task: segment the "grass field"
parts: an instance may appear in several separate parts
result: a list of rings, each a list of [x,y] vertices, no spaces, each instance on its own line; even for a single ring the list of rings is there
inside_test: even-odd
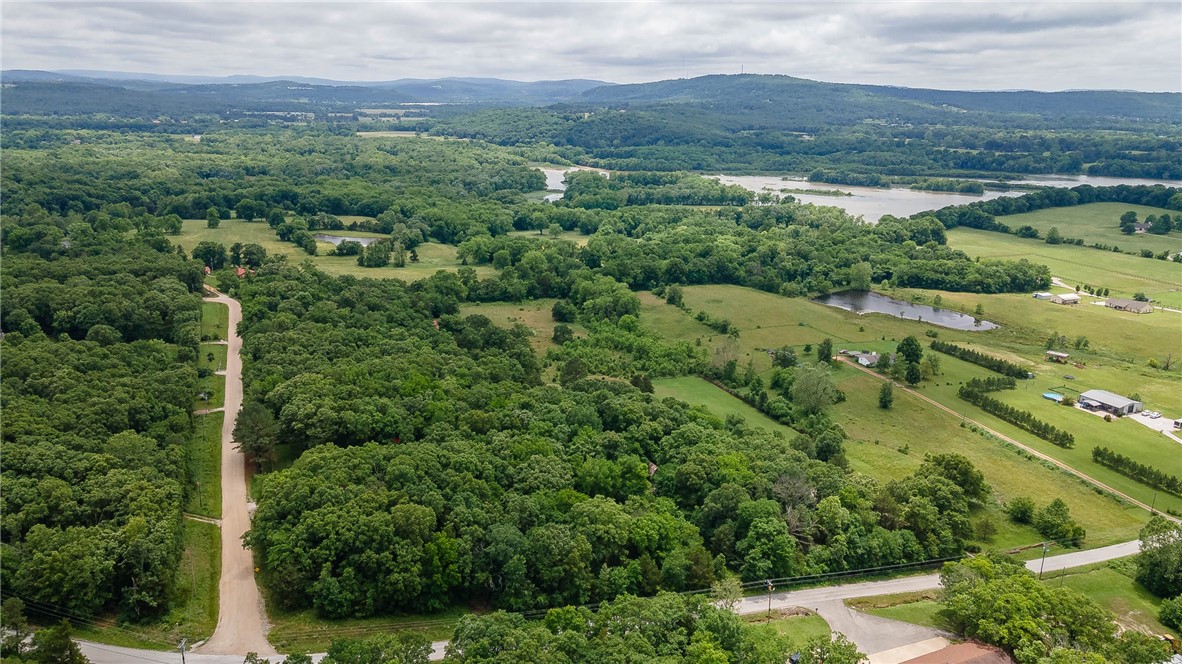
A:
[[[203,343],[199,345],[198,358],[198,367],[215,371],[219,371],[224,370],[226,361],[227,346],[223,344]]]
[[[225,377],[221,375],[211,375],[204,378],[198,378],[198,393],[194,395],[193,410],[206,410],[224,407]],[[200,398],[204,394],[206,399]]]
[[[189,476],[193,482],[185,507],[185,512],[216,518],[221,518],[221,493],[220,474],[221,452],[221,429],[223,424],[224,413],[217,412],[195,417],[195,434],[189,449],[188,460]]]
[[[1089,284],[1110,289],[1112,295],[1127,298],[1140,291],[1164,306],[1182,309],[1182,264],[1098,250],[1085,247],[1061,245],[1049,245],[1039,240],[1020,239],[1012,235],[958,227],[948,232],[948,245],[974,257],[1016,259],[1025,258],[1033,262],[1047,265],[1054,275],[1073,285]]]
[[[228,307],[224,304],[216,302],[202,302],[201,337],[206,338],[223,340],[227,339],[228,315]]]
[[[190,644],[206,638],[214,632],[218,617],[218,582],[220,575],[220,529],[215,525],[189,520],[184,520],[184,550],[177,572],[177,581],[169,612],[155,624],[139,625],[121,625],[112,619],[98,619],[84,623],[74,622],[73,637],[117,646],[174,651],[182,638],[187,638]]]
[[[426,243],[416,248],[420,260],[416,263],[408,263],[406,267],[363,268],[357,265],[355,257],[326,255],[334,248],[330,242],[317,242],[318,256],[310,256],[294,244],[279,241],[273,229],[263,222],[248,222],[233,219],[222,221],[218,229],[208,229],[205,220],[186,220],[176,241],[189,252],[201,241],[210,241],[221,243],[228,248],[235,242],[261,244],[270,255],[286,255],[290,262],[297,264],[309,259],[319,269],[330,275],[338,276],[347,274],[359,277],[378,278],[398,278],[409,282],[434,275],[440,269],[453,271],[461,267],[454,246],[435,243]],[[365,237],[386,237],[382,234],[343,230],[323,232],[331,234]],[[472,266],[480,277],[496,273],[490,266]],[[342,220],[347,222],[364,220],[369,218],[344,216]]]
[[[852,599],[845,601],[846,605],[856,610],[877,616],[944,630],[951,630],[949,623],[940,613],[944,606],[937,601],[938,591],[932,590]]]
[[[1024,225],[1033,226],[1044,238],[1051,227],[1056,227],[1064,237],[1081,238],[1087,244],[1098,243],[1117,246],[1124,250],[1150,249],[1156,254],[1166,249],[1172,253],[1182,250],[1182,232],[1174,231],[1167,235],[1142,234],[1126,235],[1119,231],[1119,221],[1122,214],[1130,210],[1135,211],[1140,222],[1150,215],[1170,214],[1172,218],[1177,212],[1161,208],[1110,202],[1104,202],[1071,207],[1049,208],[1033,212],[998,217],[997,220],[1014,229]]]
[[[556,239],[562,239],[570,241],[581,247],[586,245],[590,239],[590,235],[586,235],[574,230],[569,231],[563,231],[556,236]],[[512,237],[523,237],[543,239],[553,239],[547,232],[540,233],[537,231],[512,231],[507,234]],[[550,192],[540,192],[543,196]]]
[[[828,636],[831,632],[830,626],[823,618],[816,614],[804,615],[786,615],[781,611],[774,611],[770,617],[766,614],[753,614],[744,616],[744,621],[755,628],[755,639],[765,635],[774,636],[785,636],[790,638],[794,644],[800,645],[810,639],[820,636]]]
[[[312,610],[291,612],[278,609],[273,602],[268,602],[267,616],[272,626],[267,637],[279,651],[325,652],[334,638],[366,638],[395,631],[412,630],[419,631],[431,641],[446,640],[451,638],[456,620],[473,610],[467,607],[457,607],[447,611],[433,614],[357,619],[329,620],[317,617]],[[260,588],[265,589],[269,584],[263,583]]]
[[[544,356],[547,350],[554,346],[552,339],[554,327],[558,324],[552,317],[551,311],[556,300],[550,298],[526,301],[521,303],[481,303],[465,304],[460,311],[463,316],[478,314],[486,316],[496,325],[508,328],[519,323],[531,329],[534,333],[530,340],[531,346],[540,357]],[[576,323],[570,323],[576,337],[586,336],[587,332],[582,326]]]

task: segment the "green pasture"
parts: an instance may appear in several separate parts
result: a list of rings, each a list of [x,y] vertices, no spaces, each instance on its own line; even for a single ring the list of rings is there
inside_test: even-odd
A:
[[[1144,221],[1148,215],[1170,214],[1171,218],[1178,212],[1161,208],[1112,202],[1103,202],[1069,207],[1049,208],[1033,212],[997,217],[998,221],[1004,223],[1012,229],[1025,225],[1035,228],[1044,238],[1051,227],[1056,227],[1064,237],[1079,238],[1089,245],[1095,243],[1117,246],[1126,251],[1148,249],[1156,254],[1167,249],[1172,253],[1182,251],[1182,232],[1174,231],[1166,235],[1143,233],[1124,235],[1119,228],[1121,214],[1131,210],[1137,213],[1138,221]]]
[[[224,303],[203,301],[202,303],[201,334],[202,338],[225,340],[228,336],[228,307]]]
[[[1074,286],[1086,284],[1109,288],[1113,296],[1129,298],[1141,291],[1163,306],[1182,308],[1182,264],[1071,245],[1049,245],[1039,240],[1022,239],[1012,235],[966,228],[957,228],[948,232],[948,245],[975,257],[1017,260],[1025,258],[1033,262],[1047,265],[1055,276]]]
[[[425,243],[415,248],[420,260],[402,267],[364,268],[357,265],[356,256],[336,256],[328,255],[335,246],[328,242],[317,242],[318,256],[310,256],[295,244],[279,241],[273,230],[264,221],[247,222],[236,219],[222,220],[218,228],[210,230],[204,220],[185,220],[181,234],[175,240],[189,252],[201,241],[211,241],[223,244],[227,249],[236,242],[260,244],[271,255],[286,255],[290,262],[297,264],[309,259],[319,269],[333,276],[348,275],[373,278],[396,278],[410,282],[434,275],[439,269],[454,271],[461,267],[455,246],[436,243]],[[326,234],[360,237],[388,237],[382,234],[359,231],[341,230],[337,231],[318,231]],[[496,273],[490,266],[472,266],[481,277]],[[340,218],[347,222],[364,220],[369,218],[344,216]]]
[[[220,371],[225,369],[227,352],[227,345],[223,344],[207,343],[203,343],[199,345],[198,358],[198,367],[214,371]]]
[[[188,452],[188,472],[190,483],[184,512],[215,518],[221,518],[221,432],[224,420],[224,412],[215,412],[204,415],[195,416],[194,432]]]

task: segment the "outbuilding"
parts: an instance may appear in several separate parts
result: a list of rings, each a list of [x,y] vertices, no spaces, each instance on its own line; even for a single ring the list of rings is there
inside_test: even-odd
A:
[[[1153,309],[1151,303],[1122,298],[1110,298],[1105,301],[1105,306],[1118,310],[1141,314],[1152,313]]]
[[[1036,292],[1031,296],[1035,299],[1042,300],[1050,300],[1053,296],[1053,294],[1049,292]]]
[[[1078,304],[1080,301],[1080,296],[1073,293],[1066,294],[1057,294],[1053,295],[1050,301],[1057,304],[1072,305]]]
[[[1079,403],[1086,408],[1104,410],[1112,413],[1124,415],[1140,412],[1143,408],[1143,403],[1135,400],[1103,390],[1089,390],[1080,394]]]
[[[1048,361],[1067,363],[1070,356],[1066,353],[1052,350],[1047,350],[1045,354]]]

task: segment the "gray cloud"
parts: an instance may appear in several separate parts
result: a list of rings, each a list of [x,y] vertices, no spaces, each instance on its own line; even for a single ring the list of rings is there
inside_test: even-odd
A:
[[[1182,4],[1175,2],[568,2],[341,2],[214,2],[4,3],[3,8],[3,67],[14,69],[98,69],[204,75],[251,74],[312,76],[356,80],[380,80],[405,77],[486,76],[532,80],[579,77],[628,82],[741,71],[788,74],[821,80],[960,89],[1028,89],[1107,88],[1182,91]]]

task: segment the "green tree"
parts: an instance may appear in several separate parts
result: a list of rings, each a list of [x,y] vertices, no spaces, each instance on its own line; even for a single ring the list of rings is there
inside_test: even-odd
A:
[[[588,376],[588,369],[586,363],[577,356],[564,363],[560,372],[559,379],[560,384],[567,386]]]
[[[792,386],[790,391],[794,403],[805,413],[819,413],[836,401],[837,389],[831,377],[828,365],[824,363],[803,364],[795,369]]]
[[[833,356],[833,344],[831,338],[825,338],[817,345],[817,353],[818,361],[827,364],[831,363]]]
[[[1167,599],[1162,602],[1159,608],[1159,619],[1162,624],[1175,630],[1182,630],[1182,594],[1171,599]]]
[[[801,656],[800,664],[863,664],[868,661],[867,656],[858,650],[857,646],[842,634],[837,633],[832,635],[826,635],[814,637],[804,643],[800,651]]]
[[[0,637],[0,658],[10,658],[23,659],[23,655],[27,648],[26,640],[32,633],[24,613],[24,604],[19,598],[7,597],[0,606],[0,629],[3,633]]]
[[[1052,226],[1048,231],[1045,238],[1045,243],[1054,245],[1062,243],[1063,239],[1061,234],[1057,227]]]
[[[278,442],[279,426],[269,408],[255,401],[250,401],[243,406],[237,418],[233,431],[233,440],[239,450],[252,458],[263,468],[273,463],[276,457],[276,449]]]
[[[909,364],[918,364],[924,354],[921,346],[916,337],[912,336],[907,336],[897,345],[896,352]]]
[[[797,365],[797,356],[795,350],[788,346],[783,346],[775,351],[773,358],[773,366],[780,368],[789,368]]]
[[[907,383],[913,386],[918,384],[922,379],[922,373],[918,364],[913,362],[909,362],[906,367],[904,377]]]
[[[1174,227],[1170,217],[1168,214],[1163,214],[1152,221],[1149,233],[1164,235],[1169,233]]]
[[[562,323],[555,325],[552,335],[552,342],[561,346],[572,340],[574,336],[572,328],[566,324]]]
[[[683,307],[683,289],[678,285],[674,284],[667,287],[665,300],[667,304],[679,307]]]
[[[893,383],[890,381],[885,381],[880,388],[878,404],[881,409],[891,409],[893,405]]]
[[[1034,517],[1035,505],[1031,498],[1024,496],[1019,496],[1010,500],[1005,507],[1007,513],[1011,520],[1017,523],[1024,524],[1032,523]]]
[[[872,268],[870,264],[866,262],[859,262],[850,268],[849,284],[851,289],[857,291],[869,291],[871,287]]]
[[[220,226],[221,217],[216,207],[209,207],[206,213],[207,227],[215,229]]]
[[[1045,507],[1034,514],[1033,524],[1044,536],[1054,540],[1064,541],[1077,546],[1085,535],[1085,530],[1071,518],[1069,508],[1061,498],[1055,498]]]
[[[195,246],[192,252],[193,259],[200,261],[212,270],[218,270],[222,268],[226,265],[227,257],[227,252],[223,244],[209,241],[202,241]]]
[[[366,639],[334,639],[327,653],[321,664],[428,664],[432,650],[430,641],[420,632],[408,630],[389,634],[384,634]]]
[[[568,300],[561,299],[556,301],[552,308],[552,316],[553,320],[564,323],[574,322],[577,318],[578,310],[576,306]]]
[[[1154,515],[1139,533],[1142,544],[1141,553],[1137,560],[1138,569],[1137,581],[1151,592],[1160,597],[1174,597],[1182,594],[1182,528],[1158,515]]]
[[[32,636],[32,644],[27,656],[28,660],[37,664],[90,664],[90,660],[83,655],[78,645],[70,637],[71,630],[69,622],[62,620],[58,625],[39,631]]]
[[[255,243],[249,243],[244,245],[242,252],[242,265],[251,269],[256,269],[261,267],[267,256],[266,249],[259,244]]]

